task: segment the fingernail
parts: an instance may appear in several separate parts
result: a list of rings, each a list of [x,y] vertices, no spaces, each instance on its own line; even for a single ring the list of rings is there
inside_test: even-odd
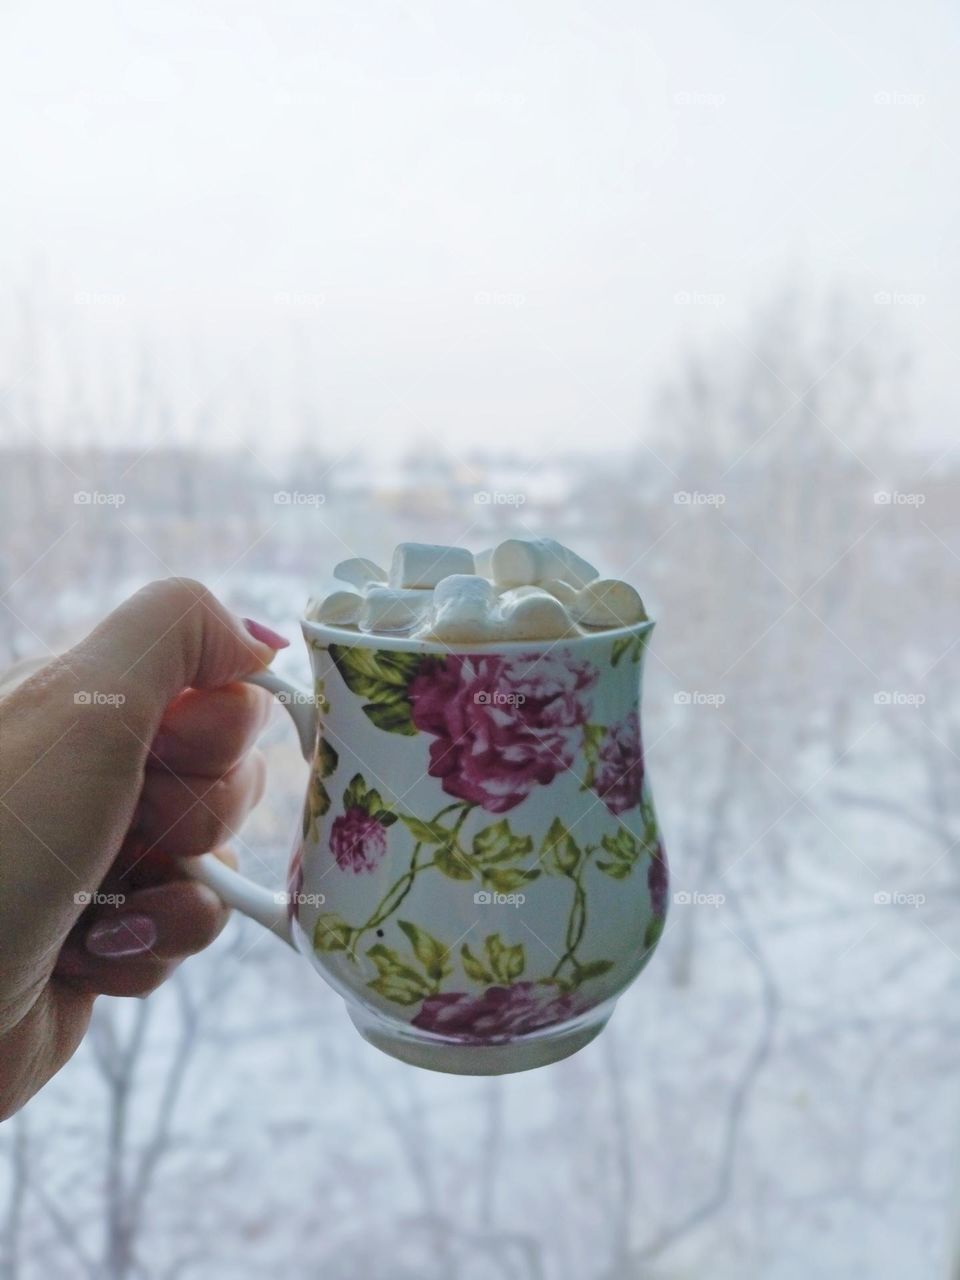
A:
[[[290,641],[263,624],[249,618],[243,618],[242,620],[249,633],[257,640],[276,650],[289,647]]]
[[[157,941],[157,927],[149,916],[139,913],[128,913],[114,918],[102,920],[93,925],[86,935],[85,947],[92,955],[108,958],[132,957],[149,952]]]

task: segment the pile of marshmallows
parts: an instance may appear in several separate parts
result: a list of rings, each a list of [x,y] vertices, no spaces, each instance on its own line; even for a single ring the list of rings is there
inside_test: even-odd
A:
[[[621,580],[599,578],[596,568],[552,538],[512,539],[475,556],[465,548],[401,542],[394,551],[389,575],[369,559],[353,558],[336,565],[333,577],[349,585],[308,603],[307,620],[370,633],[398,633],[447,644],[512,640],[544,640],[634,624],[647,618],[641,598],[634,588]]]

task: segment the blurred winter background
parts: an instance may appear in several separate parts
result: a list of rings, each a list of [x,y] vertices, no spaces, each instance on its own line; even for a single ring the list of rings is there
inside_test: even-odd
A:
[[[360,1041],[333,992],[270,938],[236,919],[217,946],[146,1003],[101,999],[89,1043],[43,1095],[0,1131],[0,1275],[3,1279],[230,1280],[267,1274],[330,1280],[840,1280],[946,1276],[956,1200],[960,947],[957,642],[960,463],[956,443],[958,315],[958,11],[940,0],[897,6],[568,0],[221,3],[7,0],[0,17],[0,476],[0,657],[57,651],[144,580],[181,572],[202,578],[238,610],[292,633],[304,599],[340,557],[385,554],[399,537],[485,547],[508,531],[549,531],[638,585],[659,622],[647,668],[644,733],[677,893],[660,953],[598,1041],[565,1064],[493,1081],[435,1076],[394,1063]],[[288,723],[269,732],[271,793],[237,842],[253,875],[280,878],[304,776]],[[306,659],[293,650],[278,665],[303,677]]]

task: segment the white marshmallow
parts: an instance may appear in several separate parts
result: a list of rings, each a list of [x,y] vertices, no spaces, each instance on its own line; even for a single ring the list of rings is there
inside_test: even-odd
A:
[[[540,538],[538,542],[544,571],[539,581],[557,579],[570,584],[579,589],[598,577],[598,572],[596,568],[570,549],[551,538]]]
[[[368,558],[351,558],[337,564],[333,571],[333,577],[340,581],[344,581],[361,590],[370,582],[385,582],[387,578],[386,572]]]
[[[420,624],[429,609],[432,595],[424,591],[396,589],[388,587],[372,586],[367,590],[360,616],[360,628],[365,631],[407,631]]]
[[[475,573],[489,579],[493,579],[492,559],[493,553],[493,549],[489,548],[474,554]]]
[[[501,598],[501,639],[529,640],[552,639],[566,634],[574,627],[571,618],[565,607],[554,597],[545,591],[520,589],[507,592]]]
[[[597,570],[584,559],[552,538],[508,539],[495,548],[492,557],[493,579],[500,585],[540,584],[550,580],[561,580],[579,589],[597,577]]]
[[[491,558],[492,576],[497,586],[513,587],[536,582],[539,576],[540,560],[538,549],[532,540],[514,539],[506,539],[493,550]]]
[[[542,583],[542,587],[567,607],[573,605],[577,596],[577,590],[568,582],[558,579],[549,579]]]
[[[448,576],[439,582],[433,592],[433,612],[428,633],[444,643],[459,643],[489,639],[496,629],[498,598],[492,586],[484,577],[457,574]]]
[[[464,548],[415,543],[399,543],[394,551],[389,578],[390,586],[394,588],[418,589],[433,588],[444,578],[454,575],[473,575],[475,571],[474,559],[471,553]]]
[[[597,579],[580,590],[571,611],[576,620],[588,626],[603,627],[615,627],[629,625],[646,619],[646,612],[641,598],[637,591],[627,583],[617,579]]]
[[[334,625],[349,626],[356,625],[359,620],[364,601],[362,596],[357,592],[342,590],[336,590],[319,600],[312,599],[308,604],[306,615],[307,620]]]

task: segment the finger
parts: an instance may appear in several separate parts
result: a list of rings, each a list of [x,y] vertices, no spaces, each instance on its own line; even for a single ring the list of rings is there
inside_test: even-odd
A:
[[[136,831],[145,843],[147,852],[157,849],[170,856],[184,856],[202,853],[214,848],[239,830],[250,810],[262,797],[266,780],[266,763],[262,753],[254,750],[220,777],[215,779],[191,775],[186,777],[157,769],[149,771],[143,790]]]
[[[57,977],[69,981],[76,991],[112,995],[145,995],[160,985],[183,959],[204,949],[218,936],[230,913],[209,887],[185,879],[132,893],[117,908],[104,908],[84,917],[83,923],[62,949],[55,971]]]
[[[285,641],[255,624],[246,625],[227,611],[203,585],[179,578],[152,584],[126,601],[77,646],[32,676],[2,701],[4,749],[0,756],[0,831],[8,869],[15,852],[15,874],[4,874],[0,903],[0,930],[6,967],[27,973],[52,958],[81,911],[73,896],[96,887],[120,849],[140,793],[147,753],[169,702],[188,687],[216,688],[266,665]]]
[[[171,703],[164,714],[147,762],[148,769],[160,766],[177,773],[218,777],[239,761],[254,744],[270,719],[274,698],[264,690],[244,683],[234,683],[215,690],[187,689]]]

